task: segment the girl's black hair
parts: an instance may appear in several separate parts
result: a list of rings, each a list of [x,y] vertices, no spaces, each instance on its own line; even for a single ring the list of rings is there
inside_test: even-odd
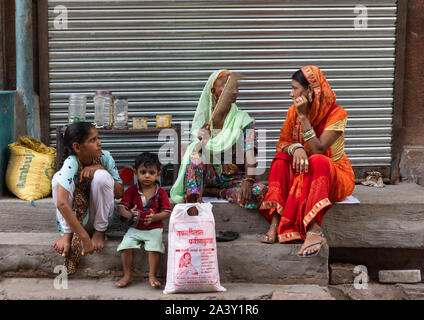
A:
[[[294,80],[300,83],[304,89],[308,89],[309,85],[309,83],[305,77],[302,71],[299,68],[299,70],[295,72],[292,76],[292,80]]]
[[[63,141],[64,145],[64,154],[63,159],[66,159],[70,155],[74,155],[74,151],[72,147],[74,142],[81,144],[87,139],[91,129],[96,127],[92,123],[86,122],[77,122],[68,126],[65,132]]]

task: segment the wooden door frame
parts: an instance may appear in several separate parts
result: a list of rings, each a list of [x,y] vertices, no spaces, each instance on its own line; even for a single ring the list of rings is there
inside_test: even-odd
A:
[[[391,185],[400,182],[400,167],[399,167],[402,150],[403,126],[403,118],[404,88],[406,64],[406,34],[407,20],[408,0],[397,0],[397,19],[396,38],[395,69],[394,92],[392,131],[392,159],[390,179]]]
[[[38,73],[39,81],[39,95],[41,127],[41,140],[48,145],[50,144],[50,108],[49,85],[49,58],[48,35],[48,0],[38,0],[37,3],[38,36],[38,45],[39,51],[38,57],[39,75]]]

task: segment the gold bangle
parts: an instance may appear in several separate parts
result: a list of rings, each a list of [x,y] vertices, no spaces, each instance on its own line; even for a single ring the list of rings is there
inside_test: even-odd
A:
[[[306,130],[308,131],[302,134],[303,139],[305,142],[311,139],[316,136],[315,131],[312,129],[308,129],[310,130]]]
[[[310,140],[316,136],[315,132],[313,132],[313,134],[306,137],[303,137],[304,141],[306,142]]]

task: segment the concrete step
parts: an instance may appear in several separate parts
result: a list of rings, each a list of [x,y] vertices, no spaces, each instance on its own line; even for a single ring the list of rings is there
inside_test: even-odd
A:
[[[54,232],[58,231],[55,217],[56,211],[52,197],[36,201],[33,207],[29,202],[14,198],[0,198],[0,232],[33,232],[37,233]],[[268,224],[265,219],[261,216],[257,210],[250,210],[241,208],[235,204],[225,203],[213,203],[213,211],[217,230],[229,230],[241,233],[247,233],[256,234],[267,230]],[[115,236],[123,236],[128,228],[125,221],[119,217],[115,209],[113,225],[109,228],[108,233]],[[165,230],[168,230],[168,226],[169,220],[164,220]]]
[[[156,290],[150,287],[146,279],[136,280],[125,289],[114,287],[115,279],[104,278],[100,279],[72,279],[68,281],[66,289],[55,289],[53,279],[28,278],[6,278],[0,281],[0,300],[18,300],[22,299],[41,300],[61,300],[65,299],[80,300],[335,300],[330,290],[326,286],[310,285],[286,285],[266,284],[236,283],[220,282],[228,291],[222,292],[197,293],[185,294],[172,294],[164,295],[161,290]],[[205,312],[199,310],[199,315],[202,320],[202,314],[209,313],[210,309]],[[184,318],[197,318],[190,315]],[[261,310],[261,316],[266,310]]]
[[[365,248],[405,248],[422,249],[424,242],[424,188],[416,184],[401,184],[397,185],[388,185],[382,189],[357,185],[353,193],[361,202],[360,204],[334,204],[332,208],[324,217],[323,228],[330,247]],[[31,206],[29,202],[13,198],[0,198],[0,232],[38,232],[42,233],[57,232],[54,203],[50,197],[35,202],[35,207]],[[243,209],[234,204],[220,203],[213,203],[213,209],[217,230],[230,230],[246,234],[256,234],[266,232],[269,225],[257,210],[249,210]],[[117,236],[122,236],[126,229],[125,224],[120,222],[118,217],[108,233]]]
[[[327,245],[323,246],[318,256],[307,258],[299,258],[296,254],[301,244],[264,244],[259,242],[255,235],[248,235],[242,234],[236,241],[217,243],[218,259],[221,281],[226,282],[240,282],[286,284],[311,284],[326,285],[328,281],[328,258],[329,250]],[[0,274],[7,276],[36,276],[49,277],[58,276],[54,272],[55,267],[63,264],[63,258],[57,255],[52,246],[53,242],[58,239],[58,233],[14,233],[0,232]],[[81,262],[78,272],[71,277],[81,278],[120,275],[122,269],[120,255],[116,250],[121,239],[109,238],[103,251],[89,256],[81,257]],[[147,255],[144,250],[137,250],[134,258],[134,265],[137,276],[148,276],[148,264]],[[166,269],[167,253],[161,257],[159,276],[166,278]],[[167,233],[163,237],[167,248]]]
[[[66,287],[62,280],[59,284],[65,286],[58,289],[54,287],[54,279],[38,278],[20,278],[11,277],[0,279],[0,300],[139,300],[166,300],[171,301],[204,300],[256,300],[379,300],[424,300],[424,284],[409,285],[401,284],[388,285],[369,282],[367,289],[359,290],[355,289],[353,285],[321,286],[317,285],[291,285],[221,282],[222,286],[228,290],[224,292],[163,294],[162,290],[155,290],[149,286],[147,279],[137,279],[125,289],[115,287],[114,283],[119,278],[83,279],[68,279]],[[184,318],[202,318],[202,314],[209,313],[210,309],[204,312],[201,307],[196,317],[189,315]],[[267,312],[263,309],[259,309],[262,316]],[[173,307],[170,301],[168,306]]]

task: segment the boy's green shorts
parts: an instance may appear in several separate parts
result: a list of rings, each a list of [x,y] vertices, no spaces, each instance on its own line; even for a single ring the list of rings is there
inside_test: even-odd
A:
[[[163,228],[157,228],[150,230],[139,230],[131,227],[128,230],[119,246],[118,245],[117,251],[128,249],[140,249],[143,242],[144,244],[144,249],[147,251],[153,251],[163,253],[165,253],[165,246],[162,240]]]

